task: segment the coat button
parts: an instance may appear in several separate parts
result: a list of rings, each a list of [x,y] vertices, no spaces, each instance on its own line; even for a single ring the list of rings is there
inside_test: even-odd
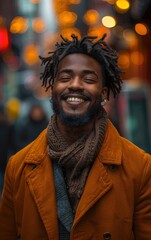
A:
[[[117,165],[113,164],[109,164],[111,165],[108,165],[109,170],[114,171],[116,171],[117,167]]]
[[[111,233],[109,232],[105,232],[103,235],[103,239],[106,240],[110,240],[111,238]]]

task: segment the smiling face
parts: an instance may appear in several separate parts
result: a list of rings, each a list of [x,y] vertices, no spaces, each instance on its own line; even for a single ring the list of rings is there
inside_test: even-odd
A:
[[[83,125],[94,119],[98,112],[100,108],[101,102],[104,97],[106,93],[106,89],[102,87],[103,77],[101,67],[98,62],[94,59],[84,54],[79,53],[75,53],[66,56],[59,62],[58,69],[54,85],[52,90],[52,94],[53,110],[65,125],[74,126],[78,126]]]

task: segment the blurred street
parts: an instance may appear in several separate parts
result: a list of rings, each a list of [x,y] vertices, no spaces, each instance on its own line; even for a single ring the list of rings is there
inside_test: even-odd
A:
[[[39,56],[47,56],[49,51],[53,50],[55,42],[60,41],[60,36],[69,37],[73,33],[80,37],[86,35],[94,35],[100,37],[107,32],[107,41],[112,47],[116,49],[119,55],[119,64],[123,72],[123,89],[121,94],[116,100],[112,99],[107,103],[107,110],[110,117],[122,136],[127,138],[146,151],[151,153],[151,127],[149,123],[151,120],[151,69],[150,65],[151,47],[151,0],[145,0],[68,0],[6,0],[1,2],[0,13],[0,112],[0,119],[1,129],[7,126],[7,134],[0,132],[0,138],[5,139],[7,153],[1,154],[0,159],[1,168],[4,171],[6,164],[8,158],[22,147],[34,139],[23,139],[30,129],[23,131],[19,134],[19,129],[23,129],[23,124],[30,115],[30,108],[33,103],[40,104],[42,109],[41,113],[44,118],[43,125],[38,125],[36,120],[32,120],[32,124],[38,128],[34,133],[35,138],[40,131],[46,127],[52,113],[49,101],[49,92],[47,92],[41,87],[40,76],[42,69]],[[21,138],[25,144],[21,146]],[[0,148],[4,148],[1,144]],[[6,140],[7,136],[9,141]]]

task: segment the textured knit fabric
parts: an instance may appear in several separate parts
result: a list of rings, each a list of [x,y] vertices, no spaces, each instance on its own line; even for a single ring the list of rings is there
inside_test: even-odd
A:
[[[65,170],[65,174],[67,179],[68,191],[71,204],[74,211],[75,211],[81,196],[84,189],[85,183],[90,169],[94,161],[97,156],[103,142],[107,124],[107,115],[104,109],[101,106],[101,108],[96,119],[94,127],[91,132],[88,133],[69,146],[67,142],[58,130],[56,122],[56,117],[57,116],[53,115],[50,122],[49,122],[47,134],[48,142],[49,146],[48,150],[50,157],[56,160],[61,167]]]

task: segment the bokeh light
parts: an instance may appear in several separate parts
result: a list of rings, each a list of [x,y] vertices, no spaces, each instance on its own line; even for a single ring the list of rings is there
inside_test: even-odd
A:
[[[24,51],[23,56],[24,60],[28,65],[32,65],[38,62],[39,58],[39,54],[37,45],[33,44],[28,44],[30,45],[26,45]]]
[[[142,53],[138,51],[135,51],[131,53],[131,60],[134,64],[139,66],[143,64],[144,62],[144,57],[143,53]]]
[[[136,35],[134,31],[130,29],[125,29],[123,32],[123,37],[126,42],[127,42],[130,47],[132,47],[137,46],[138,42],[137,36]]]
[[[89,10],[84,14],[83,18],[84,22],[88,25],[92,25],[96,24],[99,20],[100,19],[100,15],[99,14],[96,10],[91,9]]]
[[[43,19],[41,18],[36,18],[34,19],[33,19],[32,23],[32,27],[35,32],[40,33],[44,32],[46,28],[46,25]]]
[[[81,0],[68,0],[69,4],[80,4],[81,2]]]
[[[77,17],[76,13],[68,11],[64,11],[58,15],[58,22],[59,26],[64,27],[69,27],[73,26],[76,21],[77,21]]]
[[[42,1],[40,0],[30,0],[31,3],[36,4],[38,4]]]
[[[61,35],[64,37],[69,39],[69,40],[73,39],[71,38],[71,34],[76,34],[74,35],[78,36],[79,39],[81,39],[81,34],[79,29],[77,28],[73,28],[75,27],[71,28],[65,28],[60,31]]]
[[[10,32],[14,34],[21,34],[26,32],[28,28],[28,21],[27,19],[20,16],[15,17],[11,22],[10,27]]]
[[[140,35],[146,35],[149,31],[149,30],[146,24],[141,23],[137,23],[135,26],[135,31]]]
[[[102,19],[102,23],[105,27],[110,28],[111,28],[115,27],[116,23],[116,21],[114,17],[110,16],[104,16]]]
[[[123,69],[127,69],[130,65],[130,58],[128,53],[126,52],[121,51],[120,53],[119,51],[119,56],[118,63],[122,70]]]
[[[129,1],[125,0],[117,0],[115,4],[115,8],[117,12],[122,13],[124,13],[128,11],[130,7],[130,5]]]
[[[110,36],[110,29],[107,28],[103,26],[99,27],[93,27],[89,28],[88,33],[86,33],[90,36],[98,36],[96,37],[101,38],[104,34],[108,34],[107,35],[105,39],[107,41]]]

